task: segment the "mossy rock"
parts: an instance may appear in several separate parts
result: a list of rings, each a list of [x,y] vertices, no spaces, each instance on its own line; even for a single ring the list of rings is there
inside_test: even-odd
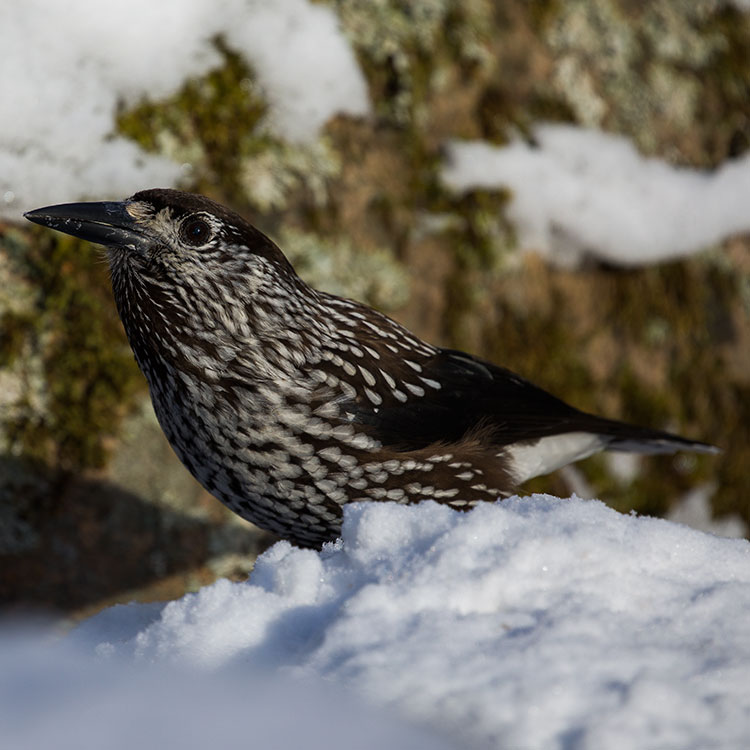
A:
[[[182,187],[203,192],[239,210],[290,252],[302,275],[319,285],[384,309],[433,342],[472,351],[514,369],[584,409],[683,432],[724,447],[722,457],[647,459],[631,482],[616,476],[605,458],[591,458],[580,469],[597,494],[620,509],[663,514],[680,494],[702,482],[715,481],[714,511],[750,517],[746,478],[750,457],[750,263],[750,240],[739,237],[692,259],[653,268],[626,271],[595,266],[572,271],[554,270],[530,255],[520,255],[505,210],[513,195],[503,191],[476,191],[457,198],[441,186],[442,144],[449,138],[482,138],[498,143],[531,132],[535,123],[548,119],[599,127],[631,137],[642,152],[685,165],[712,167],[747,150],[750,137],[750,17],[730,4],[657,2],[638,5],[631,2],[443,0],[332,1],[367,78],[375,115],[368,120],[335,117],[315,142],[293,145],[282,142],[269,127],[264,93],[243,58],[218,40],[225,63],[163,101],[146,100],[120,110],[117,133],[185,165]],[[47,232],[0,226],[0,427],[4,453],[18,461],[41,460],[50,472],[76,477],[95,470],[106,479],[120,458],[122,418],[140,405],[145,389],[118,323],[104,264],[93,247]],[[548,489],[564,495],[570,488],[559,475],[530,483],[527,489]],[[17,525],[19,544],[33,543],[35,528]],[[13,517],[31,523],[18,494]]]

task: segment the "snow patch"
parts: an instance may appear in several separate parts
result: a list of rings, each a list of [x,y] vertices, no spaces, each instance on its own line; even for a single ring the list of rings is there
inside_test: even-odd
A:
[[[219,582],[166,605],[131,605],[112,608],[88,620],[58,645],[32,644],[21,658],[9,637],[0,640],[0,744],[4,747],[62,747],[67,736],[79,741],[83,726],[110,740],[97,746],[117,747],[119,727],[137,727],[124,734],[132,746],[166,735],[195,748],[214,736],[230,743],[266,735],[268,724],[282,727],[276,747],[299,747],[301,734],[287,734],[304,725],[304,746],[368,747],[368,724],[357,730],[360,715],[377,714],[383,731],[404,732],[403,720],[420,725],[411,745],[394,738],[393,747],[437,747],[432,731],[459,747],[560,749],[658,747],[702,750],[707,747],[743,747],[750,732],[750,637],[746,624],[750,603],[750,546],[746,541],[718,538],[664,520],[621,515],[598,502],[537,496],[481,505],[464,514],[430,501],[413,507],[376,502],[346,507],[342,540],[318,553],[279,543],[262,555],[248,583]],[[356,710],[335,696],[343,690],[370,706]],[[329,726],[326,740],[320,740],[320,723]],[[301,724],[282,717],[304,716]]]
[[[743,538],[747,536],[749,530],[746,523],[736,514],[731,514],[714,520],[712,511],[711,498],[716,493],[717,485],[713,482],[708,482],[689,491],[682,496],[668,514],[669,520],[689,526],[696,529],[721,536],[733,538]]]
[[[534,128],[534,146],[519,140],[500,148],[487,143],[451,141],[447,149],[447,162],[441,175],[445,185],[458,192],[479,188],[508,188],[514,193],[507,213],[516,226],[522,248],[537,250],[561,264],[576,264],[589,255],[624,267],[668,260],[694,253],[733,234],[750,231],[750,218],[746,197],[750,192],[750,155],[726,163],[713,172],[674,167],[661,160],[641,156],[630,141],[622,137],[572,126],[546,124]]]
[[[155,101],[173,94],[189,78],[205,74],[223,62],[213,40],[219,35],[253,67],[271,105],[270,123],[278,137],[295,141],[312,141],[326,121],[338,111],[360,116],[370,111],[364,79],[332,9],[304,0],[166,0],[156,3],[139,0],[128,2],[73,0],[65,3],[29,2],[0,4],[0,40],[4,63],[0,77],[0,97],[5,104],[0,111],[0,216],[17,218],[22,211],[44,204],[83,198],[122,198],[145,186],[174,185],[181,173],[181,165],[141,150],[136,144],[114,134],[116,112],[121,101],[131,105],[143,98]]]

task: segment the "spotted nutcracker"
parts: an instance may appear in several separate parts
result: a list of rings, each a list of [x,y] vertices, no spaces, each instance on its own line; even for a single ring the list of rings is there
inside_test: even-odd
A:
[[[707,444],[581,412],[509,371],[471,355],[428,344],[386,316],[362,304],[313,289],[300,279],[277,245],[241,217],[205,197],[165,189],[145,190],[122,202],[75,203],[38,209],[25,214],[30,221],[106,246],[116,304],[135,357],[148,382],[155,411],[166,436],[182,462],[208,491],[245,519],[303,546],[317,546],[339,535],[344,504],[357,501],[413,503],[429,499],[460,509],[508,495],[523,481],[605,449],[646,453],[716,450]]]

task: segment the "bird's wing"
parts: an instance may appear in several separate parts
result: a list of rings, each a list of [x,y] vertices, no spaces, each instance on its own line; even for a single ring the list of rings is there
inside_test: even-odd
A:
[[[488,443],[498,447],[533,444],[551,436],[580,433],[602,437],[597,446],[586,455],[602,448],[649,453],[672,452],[682,449],[712,452],[713,447],[664,432],[597,417],[578,410],[510,371],[462,352],[440,349],[431,357],[420,360],[421,371],[413,380],[423,385],[425,393],[422,397],[412,396],[402,403],[387,398],[379,409],[360,403],[354,410],[355,421],[367,426],[368,432],[382,443],[403,450],[416,450],[434,443],[453,443],[476,431],[481,431]],[[429,383],[439,384],[438,388],[430,387]]]

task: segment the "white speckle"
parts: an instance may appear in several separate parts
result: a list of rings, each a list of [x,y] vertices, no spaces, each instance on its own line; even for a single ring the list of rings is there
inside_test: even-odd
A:
[[[304,462],[303,467],[308,474],[315,480],[322,480],[327,476],[328,472],[327,468],[320,463],[315,457]]]
[[[303,428],[306,433],[318,437],[326,438],[330,436],[332,432],[332,427],[329,423],[318,418],[314,417],[309,419],[304,423]]]
[[[385,371],[379,368],[379,372],[384,379],[388,386],[393,389],[396,385],[396,381]]]
[[[317,488],[311,485],[305,485],[303,488],[304,495],[309,503],[314,504],[320,503],[324,498],[317,489]]]
[[[316,486],[323,492],[327,494],[337,489],[337,485],[332,481],[325,479],[316,482]]]
[[[330,462],[338,462],[341,456],[341,449],[335,446],[330,446],[332,447],[327,447],[318,451],[318,456]]]
[[[406,365],[410,367],[417,372],[417,373],[422,372],[423,369],[421,365],[417,363],[410,360],[403,360]]]
[[[474,472],[472,471],[466,471],[456,475],[456,478],[460,480],[465,481],[471,480],[474,476]]]
[[[418,378],[429,387],[438,390],[442,388],[441,383],[432,379],[427,378],[423,377]]]
[[[354,431],[352,426],[347,424],[341,424],[339,425],[335,425],[331,431],[331,437],[339,441],[343,441],[349,438],[353,435]]]
[[[448,461],[453,458],[453,454],[447,453],[448,454],[437,455],[429,457],[427,460],[434,463]]]
[[[353,436],[349,442],[353,447],[363,449],[368,449],[374,446],[373,445],[374,441],[366,435],[361,433],[358,433]]]
[[[437,490],[433,493],[435,498],[448,498],[453,497],[459,493],[459,490],[455,488],[449,489]]]
[[[369,388],[365,388],[364,391],[367,397],[373,404],[378,405],[382,403],[382,397],[378,394]]]
[[[313,414],[319,417],[326,418],[334,418],[338,416],[339,412],[339,408],[335,403],[331,402],[326,402],[315,409]]]
[[[394,389],[391,394],[399,401],[403,403],[408,400],[408,396],[400,390]]]
[[[361,366],[357,366],[366,384],[370,386],[374,386],[376,382],[375,377],[365,368]]]
[[[357,395],[356,389],[349,383],[343,380],[341,380],[338,386],[344,395],[345,396],[350,399],[355,399]]]
[[[410,392],[416,396],[421,397],[425,395],[425,392],[423,388],[417,385],[409,383],[404,383],[405,386]]]
[[[345,470],[349,470],[358,464],[357,459],[352,456],[348,455],[342,455],[338,460],[338,464],[341,468]]]
[[[380,354],[374,349],[368,346],[364,345],[363,346],[363,347],[370,355],[373,359],[378,360],[380,359]]]

